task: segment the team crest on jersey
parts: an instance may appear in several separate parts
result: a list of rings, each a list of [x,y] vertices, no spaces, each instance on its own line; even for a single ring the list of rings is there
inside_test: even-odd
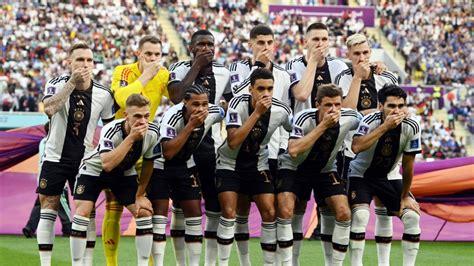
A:
[[[168,127],[166,131],[167,137],[173,138],[176,137],[176,130],[174,128],[170,127]]]
[[[229,122],[232,123],[237,123],[238,121],[238,113],[229,113]]]
[[[303,137],[304,134],[302,129],[298,127],[294,127],[293,131],[294,133],[294,135],[298,136]]]
[[[410,143],[410,149],[416,149],[420,147],[419,142],[419,140],[417,139],[413,140],[411,140]]]
[[[108,140],[104,140],[104,147],[110,149],[114,148],[113,147],[113,145],[112,141]]]
[[[80,195],[84,193],[85,189],[85,185],[78,185],[76,189],[76,194]]]
[[[128,86],[128,82],[124,80],[120,80],[120,87],[124,87]]]
[[[297,80],[297,74],[296,73],[292,73],[290,76],[290,81],[292,82]]]
[[[41,189],[45,189],[47,186],[47,180],[43,178],[41,178],[39,184],[39,185]]]
[[[170,80],[172,80],[176,79],[176,73],[172,72],[170,74]]]
[[[369,127],[364,125],[361,125],[359,128],[358,133],[364,135],[368,133],[369,129]]]
[[[56,88],[54,87],[48,87],[47,89],[47,93],[48,95],[51,94],[55,94]]]
[[[231,79],[230,77],[231,83],[239,82],[239,74],[238,74],[231,75]]]

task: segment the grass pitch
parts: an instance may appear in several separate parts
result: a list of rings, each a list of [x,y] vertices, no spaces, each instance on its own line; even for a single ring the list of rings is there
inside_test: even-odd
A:
[[[422,242],[420,248],[417,260],[417,265],[427,265],[431,266],[440,265],[474,265],[474,242]],[[0,236],[0,265],[19,266],[39,265],[39,258],[36,239],[27,239],[22,236]],[[322,251],[320,241],[315,241],[305,240],[303,244],[300,259],[301,265],[324,265],[324,260]],[[62,237],[56,237],[54,245],[52,265],[71,265],[70,258],[69,239]],[[119,265],[136,265],[136,254],[134,241],[134,237],[122,237],[119,248]],[[364,260],[364,266],[377,265],[376,247],[374,241],[367,241],[366,246]],[[258,239],[251,239],[250,244],[251,260],[254,265],[262,265],[262,258],[260,246]],[[392,245],[391,260],[391,265],[402,265],[401,241],[394,241]],[[105,265],[101,239],[98,237],[94,255],[94,265]],[[175,265],[174,257],[170,238],[168,237],[166,249],[165,265]],[[231,256],[231,265],[239,265],[237,255],[234,247]],[[346,257],[345,265],[349,265],[349,253]],[[203,265],[204,254],[201,255],[201,264]]]

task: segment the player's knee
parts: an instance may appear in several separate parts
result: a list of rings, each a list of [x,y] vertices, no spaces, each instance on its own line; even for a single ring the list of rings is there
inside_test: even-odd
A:
[[[347,221],[351,220],[351,212],[348,206],[344,206],[338,206],[335,211],[336,220],[339,221]]]
[[[265,208],[265,210],[261,211],[261,216],[263,221],[266,222],[271,222],[275,220],[275,208],[271,207],[267,207],[269,208]]]
[[[294,209],[294,207],[288,204],[282,204],[278,206],[278,215],[280,218],[287,219],[291,219],[293,215]]]
[[[51,196],[47,195],[41,195],[41,193],[39,197],[40,201],[41,209],[47,209],[58,210],[59,208],[59,204],[60,196],[58,195]]]
[[[364,231],[368,223],[370,215],[369,208],[366,206],[359,206],[352,209],[352,229],[356,230],[360,230]]]
[[[410,209],[407,209],[403,210],[403,215],[402,213],[401,219],[403,223],[405,228],[410,227],[414,227],[414,226],[418,227],[419,226],[420,218],[419,214],[414,211]]]
[[[236,209],[228,206],[224,206],[226,207],[221,208],[222,216],[227,219],[235,219],[236,215]]]
[[[135,218],[150,217],[152,216],[152,212],[151,212],[148,210],[144,209],[140,209],[137,214],[137,217]]]

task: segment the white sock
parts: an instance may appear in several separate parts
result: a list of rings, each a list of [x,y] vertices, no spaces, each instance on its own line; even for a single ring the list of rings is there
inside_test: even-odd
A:
[[[167,221],[168,220],[166,216],[157,215],[153,215],[152,219],[153,227],[153,241],[152,250],[153,260],[154,266],[159,266],[163,265],[164,261],[165,250],[166,244],[166,236],[165,232]]]
[[[335,225],[333,233],[332,241],[333,245],[333,250],[332,265],[341,266],[343,265],[344,260],[347,250],[349,243],[351,220],[347,221],[335,221]]]
[[[136,218],[136,234],[135,241],[137,253],[137,264],[140,266],[148,266],[148,263],[152,248],[153,240],[153,233],[152,216],[146,217]]]
[[[202,217],[190,217],[185,219],[185,240],[188,257],[189,263],[190,266],[199,266],[201,250],[202,248],[202,238],[203,240],[202,231]]]
[[[392,236],[393,228],[392,221],[392,217],[388,215],[386,207],[375,207],[376,220],[375,225],[375,238],[377,250],[378,260],[378,266],[386,266],[390,265],[390,255]]]
[[[243,216],[237,215],[235,222],[235,239],[237,247],[237,251],[239,260],[241,266],[246,266],[251,265],[249,251],[249,235],[248,220],[248,216]]]
[[[277,252],[280,258],[280,263],[285,266],[292,264],[293,246],[293,233],[291,225],[292,221],[291,219],[285,219],[277,217],[277,235],[278,247]],[[279,265],[279,263],[276,264]]]
[[[218,251],[219,263],[220,266],[228,265],[233,241],[234,241],[235,226],[235,219],[227,219],[221,216],[217,232]]]
[[[328,266],[332,265],[333,248],[332,241],[333,233],[335,225],[335,217],[333,213],[330,209],[320,209],[321,219],[321,242],[323,250],[325,261],[325,265]]]
[[[47,266],[51,265],[51,261],[53,245],[54,241],[54,225],[58,212],[54,210],[50,209],[41,209],[40,214],[40,218],[37,229],[37,239],[41,264],[43,266]]]
[[[351,262],[351,266],[359,266],[363,265],[363,256],[365,244],[365,232],[369,219],[370,214],[368,206],[360,206],[352,209],[352,222],[350,231],[350,240]]]
[[[176,263],[176,265],[180,266],[181,265],[185,266],[186,262],[186,258],[185,254],[186,250],[184,238],[185,230],[184,215],[182,209],[178,208],[172,207],[172,213],[170,229],[170,233],[172,240]]]
[[[95,210],[91,212],[89,219],[89,224],[87,228],[87,240],[86,247],[84,255],[84,266],[92,266],[93,264],[93,259],[94,251],[96,240],[96,223],[95,214],[96,216]]]
[[[404,225],[404,233],[402,239],[403,261],[403,266],[411,266],[415,265],[417,255],[419,248],[419,244],[421,231],[419,226],[420,216],[414,211],[410,209],[404,209],[402,213],[401,219]]]
[[[271,222],[262,222],[261,227],[261,246],[263,254],[264,265],[273,265],[275,261],[276,250],[277,244],[277,239],[276,232],[277,226],[275,221]]]
[[[76,214],[73,218],[71,234],[70,239],[70,245],[72,265],[76,265],[81,266],[84,264],[84,256],[86,248],[87,238],[87,231],[90,219]]]
[[[221,214],[222,213],[218,212],[206,211],[206,217],[205,234],[204,232],[206,246],[205,255],[205,266],[212,266],[216,265],[217,253],[217,230],[219,223],[219,219]]]
[[[300,251],[302,243],[303,237],[303,223],[304,213],[295,213],[293,217],[292,223],[293,237],[293,266],[300,266],[299,261]]]

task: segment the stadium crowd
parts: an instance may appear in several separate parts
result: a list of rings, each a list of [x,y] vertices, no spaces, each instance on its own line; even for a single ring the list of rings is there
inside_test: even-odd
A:
[[[94,50],[96,67],[94,74],[96,79],[106,86],[110,85],[112,70],[117,65],[132,62],[135,58],[135,52],[140,37],[149,33],[159,34],[163,43],[163,55],[175,54],[160,26],[156,16],[145,4],[136,4],[129,1],[125,4],[118,5],[99,3],[93,6],[83,6],[63,3],[43,5],[31,3],[26,4],[18,2],[4,5],[0,10],[0,33],[1,37],[0,50],[1,57],[0,80],[1,105],[3,111],[38,111],[38,100],[41,100],[43,87],[48,78],[63,74],[67,52],[71,44],[80,40],[85,40],[89,42]],[[175,55],[168,57],[177,59]],[[168,65],[173,62],[164,62]]]
[[[402,54],[406,59],[406,72],[410,73],[417,73],[418,78],[423,78],[424,84],[437,84],[450,85],[454,83],[473,83],[472,77],[474,72],[471,66],[474,62],[474,58],[472,54],[472,47],[471,32],[473,24],[470,14],[471,7],[469,3],[461,4],[442,3],[438,1],[427,1],[432,3],[428,4],[417,1],[407,1],[402,1],[395,3],[388,1],[386,3],[378,6],[380,21],[380,26],[388,38]]]
[[[330,27],[331,48],[336,48],[336,56],[343,56],[347,50],[345,43],[347,37],[355,33],[365,33],[363,20],[353,18],[348,12],[343,18],[328,17],[317,20],[289,12],[272,13],[268,15],[264,14],[255,6],[251,4],[235,3],[233,4],[219,4],[209,7],[188,8],[184,5],[180,4],[169,5],[169,11],[172,21],[181,37],[184,45],[188,45],[187,41],[193,32],[199,29],[209,29],[216,36],[218,50],[217,57],[219,62],[227,65],[236,60],[248,57],[251,53],[248,47],[248,38],[251,28],[260,23],[269,23],[275,34],[275,42],[274,51],[276,62],[282,65],[297,56],[303,54],[303,43],[305,27],[313,22],[321,21]],[[369,36],[373,48],[379,48],[380,44]]]

